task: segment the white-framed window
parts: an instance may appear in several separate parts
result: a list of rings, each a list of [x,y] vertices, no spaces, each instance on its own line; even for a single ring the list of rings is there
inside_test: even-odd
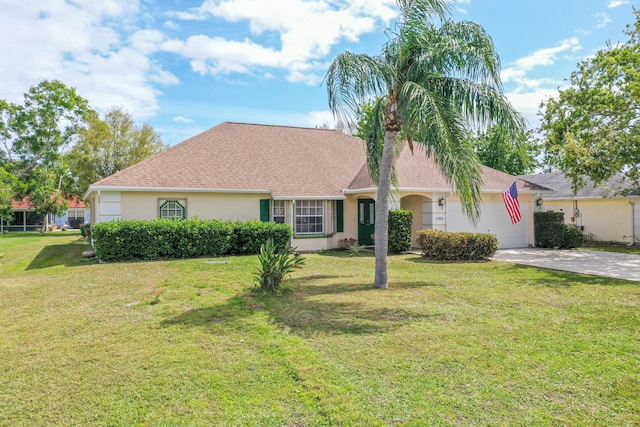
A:
[[[324,201],[318,200],[302,200],[296,201],[295,210],[295,228],[296,234],[324,234]]]
[[[273,222],[281,224],[285,223],[285,201],[283,200],[273,200],[273,204],[272,213]]]
[[[159,200],[159,218],[164,219],[186,219],[186,200]]]

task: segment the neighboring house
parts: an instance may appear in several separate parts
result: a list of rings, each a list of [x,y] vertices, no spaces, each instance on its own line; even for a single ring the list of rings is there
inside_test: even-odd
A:
[[[356,237],[362,245],[373,243],[376,188],[368,174],[364,141],[333,130],[233,123],[225,122],[139,163],[91,185],[84,197],[91,203],[91,223],[98,223],[119,219],[192,218],[230,220],[246,220],[255,219],[291,224],[294,231],[292,245],[301,250],[317,250],[337,247],[339,239]],[[459,197],[451,189],[434,163],[419,149],[413,156],[405,146],[397,162],[399,187],[394,194],[393,208],[412,210],[414,237],[419,229],[489,232],[497,236],[501,247],[525,247],[533,244],[533,201],[546,189],[489,168],[483,168],[483,199],[482,214],[475,227],[463,214]],[[517,181],[523,221],[512,225],[500,194]]]
[[[640,196],[637,189],[633,190],[623,179],[616,177],[596,188],[592,181],[588,181],[584,187],[573,193],[571,180],[559,172],[541,174],[520,176],[520,178],[535,184],[549,188],[552,192],[544,194],[542,198],[542,204],[537,207],[538,210],[564,212],[565,223],[576,225],[588,236],[596,240],[632,243],[640,243]]]
[[[18,201],[12,202],[13,214],[13,220],[7,223],[0,218],[0,232],[7,231],[40,231],[42,223],[42,217],[34,214],[34,210],[27,198]],[[47,229],[51,229],[54,226],[61,228],[65,225],[70,228],[79,228],[82,223],[89,219],[90,210],[84,201],[75,198],[68,200],[69,205],[68,209],[63,215],[59,216],[49,215],[47,219]]]

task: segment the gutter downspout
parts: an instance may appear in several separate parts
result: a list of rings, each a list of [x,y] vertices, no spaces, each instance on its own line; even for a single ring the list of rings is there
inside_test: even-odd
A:
[[[632,202],[630,198],[627,198],[627,202],[631,205],[631,234],[630,232],[631,238],[631,242],[626,246],[630,246],[634,245],[635,241],[635,234],[634,236],[635,228],[635,215],[636,203]]]

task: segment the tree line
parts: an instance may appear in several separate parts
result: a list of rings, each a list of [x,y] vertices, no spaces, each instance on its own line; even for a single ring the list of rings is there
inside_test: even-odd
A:
[[[50,214],[61,215],[68,207],[68,200],[73,197],[81,197],[91,184],[163,150],[165,146],[157,132],[149,124],[137,125],[130,114],[120,107],[115,107],[107,111],[102,118],[76,90],[57,80],[44,80],[24,93],[24,101],[20,104],[0,100],[0,218],[8,222],[13,218],[12,205],[13,200],[26,200],[33,209],[35,214],[43,218]],[[46,225],[43,219],[43,230]]]

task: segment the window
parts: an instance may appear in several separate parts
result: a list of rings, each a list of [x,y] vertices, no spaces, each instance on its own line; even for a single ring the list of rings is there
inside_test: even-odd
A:
[[[296,234],[324,234],[324,201],[316,200],[303,200],[301,201],[296,201],[295,214],[295,228]]]
[[[186,209],[183,201],[173,200],[166,200],[161,202],[159,209],[159,218],[164,219],[186,219]]]
[[[272,215],[273,219],[273,222],[281,224],[285,224],[285,201],[283,200],[274,200],[273,203],[273,211]]]

